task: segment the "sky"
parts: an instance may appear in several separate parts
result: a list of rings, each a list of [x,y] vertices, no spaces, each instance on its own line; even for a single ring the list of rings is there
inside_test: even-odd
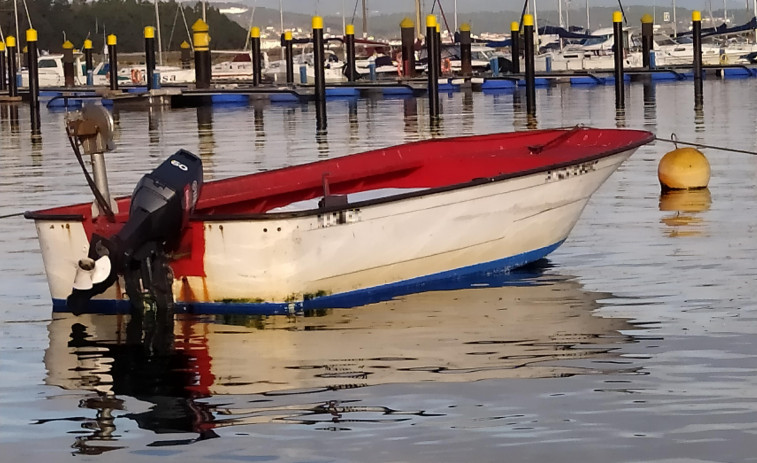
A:
[[[356,16],[361,16],[361,0],[280,0],[285,11],[294,11],[306,14],[331,15],[340,15],[343,8],[350,17],[357,6]],[[453,14],[456,2],[458,12],[489,11],[519,11],[523,6],[523,0],[441,0],[441,4],[447,14]],[[701,10],[722,9],[724,6],[730,10],[747,8],[752,9],[753,0],[675,0],[676,7]],[[369,14],[384,14],[414,11],[414,0],[366,0]],[[641,5],[672,6],[674,0],[634,0],[623,1],[623,5]],[[236,0],[250,6],[256,6],[279,9],[279,0]],[[530,0],[537,3],[538,10],[557,10],[557,0]],[[618,5],[617,0],[588,0],[591,6],[613,6]],[[563,0],[563,5],[570,4],[570,8],[585,8],[586,0]],[[428,12],[434,0],[422,0],[423,9]]]

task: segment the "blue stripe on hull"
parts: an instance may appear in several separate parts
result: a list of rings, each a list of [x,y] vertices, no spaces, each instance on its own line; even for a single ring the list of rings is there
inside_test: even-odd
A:
[[[538,249],[506,258],[383,285],[336,294],[320,296],[290,303],[271,302],[251,303],[227,302],[192,303],[177,303],[176,313],[211,314],[236,314],[267,315],[288,314],[327,308],[350,308],[379,302],[410,294],[431,291],[452,290],[468,288],[475,286],[505,286],[521,280],[523,275],[510,273],[510,271],[542,259],[561,245],[563,241]],[[102,314],[128,313],[130,308],[129,300],[92,300],[88,312]],[[65,300],[53,299],[53,312],[68,312]]]

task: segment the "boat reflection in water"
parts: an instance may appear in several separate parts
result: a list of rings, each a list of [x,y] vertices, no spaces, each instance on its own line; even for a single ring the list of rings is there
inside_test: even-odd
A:
[[[275,422],[341,426],[351,423],[420,420],[426,414],[420,410],[399,410],[351,399],[347,389],[388,384],[432,382],[470,382],[484,379],[557,377],[578,374],[595,374],[630,367],[614,353],[619,344],[633,340],[620,332],[632,328],[627,320],[597,317],[593,313],[610,294],[586,291],[574,278],[550,273],[542,260],[535,266],[508,274],[491,274],[458,281],[458,288],[411,294],[354,309],[330,309],[294,316],[177,316],[171,341],[147,348],[139,337],[131,340],[126,315],[72,315],[57,312],[49,326],[50,344],[45,356],[48,383],[65,389],[91,391],[79,406],[96,410],[96,418],[78,417],[71,422],[85,421],[91,433],[78,437],[77,444],[82,452],[95,453],[119,444],[119,432],[129,420],[156,433],[193,433],[155,442],[151,445],[185,444],[216,436],[217,428]],[[126,404],[139,404],[139,410],[128,410]]]

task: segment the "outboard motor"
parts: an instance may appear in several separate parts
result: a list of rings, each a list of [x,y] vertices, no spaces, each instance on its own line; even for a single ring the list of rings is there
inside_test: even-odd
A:
[[[196,204],[202,187],[203,175],[201,159],[188,151],[180,150],[139,181],[132,195],[128,221],[118,233],[110,238],[93,234],[88,257],[80,261],[73,292],[67,299],[68,308],[74,313],[82,313],[92,297],[105,291],[116,281],[119,274],[124,276],[126,291],[132,305],[132,316],[143,317],[146,312],[154,313],[158,323],[173,317],[172,271],[169,265],[169,253],[176,249],[189,218]]]

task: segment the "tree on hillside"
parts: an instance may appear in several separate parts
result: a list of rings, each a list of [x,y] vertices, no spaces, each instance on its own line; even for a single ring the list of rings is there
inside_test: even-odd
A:
[[[69,40],[78,48],[82,47],[85,39],[91,39],[96,50],[103,50],[106,35],[116,34],[118,51],[137,52],[144,50],[144,26],[156,26],[154,5],[153,1],[137,0],[98,0],[88,3],[84,0],[27,0],[28,15],[31,20],[33,28],[37,30],[40,50],[60,51],[65,40]],[[181,6],[189,26],[202,16],[202,4],[180,4],[173,0],[159,3],[160,26],[164,50],[178,50],[182,40],[192,41],[184,28],[180,10]],[[212,49],[240,49],[245,42],[247,31],[211,6],[207,8],[206,15],[210,30]],[[4,36],[15,35],[15,20],[12,0],[0,0],[0,26]],[[25,31],[30,27],[26,11],[18,10],[19,32],[18,45],[23,48],[25,41]]]

